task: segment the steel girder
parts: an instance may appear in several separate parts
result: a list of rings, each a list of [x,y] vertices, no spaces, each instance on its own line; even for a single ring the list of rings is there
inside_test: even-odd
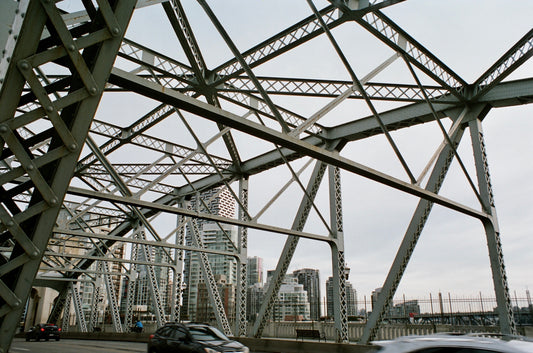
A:
[[[165,321],[165,312],[163,306],[161,294],[158,279],[154,270],[154,266],[151,264],[155,262],[152,252],[152,248],[147,245],[140,245],[143,257],[146,262],[150,264],[145,266],[149,281],[149,286],[151,295],[153,310],[156,316],[156,320],[158,327],[162,326]],[[141,239],[145,239],[146,237],[144,231],[139,231],[136,236]],[[139,256],[139,253],[136,255]]]
[[[177,248],[175,251],[175,264],[174,279],[172,289],[172,304],[170,316],[171,320],[177,322],[180,320],[181,314],[181,307],[183,295],[183,285],[184,287],[183,278],[184,252],[182,249]],[[176,246],[185,246],[185,233],[186,217],[178,216],[177,219],[177,226],[175,242]]]
[[[124,331],[121,323],[119,310],[118,305],[118,300],[119,292],[115,286],[112,278],[109,273],[110,271],[109,266],[109,262],[104,258],[100,263],[104,272],[104,278],[108,300],[110,310],[115,332],[119,333]]]
[[[261,337],[266,323],[270,316],[278,295],[279,290],[289,266],[299,241],[300,237],[292,235],[287,238],[276,268],[265,294],[265,299],[262,304],[253,328],[253,337]],[[292,229],[298,231],[302,231],[309,215],[310,211],[326,169],[326,165],[317,161],[307,187],[305,195],[300,203],[296,217],[293,223]]]
[[[132,326],[133,308],[135,302],[136,284],[138,274],[137,265],[134,261],[130,266],[127,286],[126,301],[126,305],[125,318],[124,323],[126,332]],[[139,247],[140,245],[136,243],[131,243],[131,250],[130,259],[138,262]]]
[[[472,94],[472,99],[476,99],[491,91],[492,88],[515,70],[532,56],[533,56],[533,29],[532,29],[501,57],[496,63],[477,79],[473,85]]]
[[[75,286],[71,284],[70,287],[71,285],[72,298],[76,315],[77,321],[81,332],[88,332],[84,313],[83,313],[81,300],[80,295],[78,290]]]
[[[380,324],[396,292],[398,286],[414,250],[432,209],[433,203],[426,200],[421,200],[418,204],[392,265],[375,304],[364,331],[359,342],[366,343],[375,338]],[[470,112],[463,112],[456,120],[449,134],[453,146],[447,141],[443,142],[442,146],[438,149],[438,156],[425,188],[437,193],[440,189],[454,157],[454,152],[459,143],[464,132],[464,122],[469,120],[472,116],[477,116],[477,114]]]
[[[246,313],[247,301],[247,294],[248,252],[248,227],[239,227],[238,234],[238,242],[237,247],[240,251],[237,260],[238,271],[237,278],[236,313],[235,331],[237,336],[242,337],[247,336],[247,317]],[[239,181],[239,195],[240,201],[239,214],[239,218],[244,221],[249,221],[248,201],[249,185],[247,178],[244,178]]]
[[[94,287],[91,306],[90,322],[89,326],[91,330],[93,330],[97,327],[98,323],[99,310],[100,304],[100,300],[103,296],[103,293],[101,293],[102,287],[98,284],[100,283],[96,283]]]
[[[127,1],[116,1],[116,15],[104,0],[80,13],[60,13],[47,1],[21,1],[13,15],[12,35],[8,36],[0,66],[1,85],[0,110],[7,120],[0,126],[2,156],[0,165],[2,192],[0,214],[2,237],[12,249],[10,258],[0,258],[0,279],[23,301],[43,255],[43,271],[55,266],[64,279],[74,281],[96,261],[108,260],[131,265],[130,271],[141,264],[154,270],[150,261],[139,261],[134,253],[129,260],[106,257],[112,244],[124,241],[136,252],[156,246],[176,250],[166,266],[174,270],[170,314],[156,308],[159,317],[180,318],[182,251],[199,251],[209,274],[208,253],[217,253],[239,259],[235,335],[245,335],[247,229],[286,234],[290,240],[280,258],[274,283],[269,289],[266,302],[273,301],[300,237],[327,242],[331,248],[333,273],[336,284],[335,323],[341,343],[347,340],[345,300],[342,296],[346,255],[343,245],[342,209],[340,205],[340,171],[354,173],[421,198],[420,205],[439,204],[481,220],[485,227],[503,331],[513,332],[513,319],[509,312],[508,290],[494,206],[490,206],[483,141],[474,143],[478,180],[480,208],[475,209],[438,195],[438,188],[428,188],[437,169],[442,170],[445,147],[441,147],[426,189],[419,186],[420,180],[405,181],[367,167],[340,155],[354,141],[421,124],[456,118],[466,105],[483,107],[483,111],[470,124],[470,131],[481,131],[480,122],[491,108],[531,103],[533,98],[531,79],[509,82],[502,81],[532,56],[531,30],[471,85],[466,82],[380,10],[402,1],[337,1],[246,50],[238,51],[233,36],[228,34],[216,13],[202,0],[200,4],[232,53],[232,58],[211,69],[205,58],[209,53],[196,38],[194,22],[185,3],[174,0],[161,5],[188,64],[132,39],[121,39],[134,7],[122,8]],[[374,70],[374,75],[398,57],[417,68],[431,84],[370,82],[372,74],[360,80],[325,79],[315,73],[305,78],[258,74],[262,67],[325,34],[335,46],[336,28],[355,24],[362,27],[391,49],[392,57]],[[288,168],[292,176],[290,183],[297,182],[304,194],[292,229],[258,222],[264,210],[255,215],[248,214],[248,178],[280,168]],[[219,252],[197,246],[184,246],[184,227],[179,225],[165,237],[155,225],[158,215],[169,213],[194,224],[198,218],[238,226],[240,234],[235,252]],[[417,211],[405,236],[388,277],[375,315],[365,330],[365,337],[372,337],[404,271],[429,212]],[[200,191],[239,181],[242,189],[233,195],[240,211],[237,218],[228,218],[175,206]],[[93,120],[101,91],[110,94],[136,93],[156,102],[133,118],[108,120],[104,113]],[[315,171],[305,189],[302,174],[293,172],[292,162],[310,157],[321,171],[330,165],[330,219],[328,223],[312,201],[320,183]],[[368,117],[354,117],[347,123],[328,126],[321,119],[337,114],[339,106],[363,98],[373,110],[378,101],[396,102],[401,107],[377,112]],[[53,242],[69,243],[64,236],[84,239],[90,246],[79,254],[59,253],[46,245],[72,174],[74,182],[64,206],[68,219],[58,219]],[[0,348],[7,350],[12,332],[3,330],[7,322],[16,322],[20,302],[0,287],[0,333]],[[329,102],[313,114],[303,113],[297,105],[287,106],[281,97],[329,98]],[[243,160],[239,136],[243,133],[271,146]],[[311,206],[325,223],[325,234],[302,231]],[[226,332],[230,332],[211,276],[207,276],[219,323]],[[167,135],[157,128],[173,123],[178,115],[182,125],[175,132],[189,131],[189,137]],[[201,127],[190,122],[198,118],[216,123],[216,129],[206,140]],[[252,334],[260,336],[269,312],[263,307]],[[147,226],[149,239],[130,236],[140,224]],[[56,284],[61,289],[55,316],[59,317],[68,289]],[[131,325],[131,297],[127,298],[125,327]],[[262,209],[268,209],[286,190],[284,186]],[[99,40],[105,40],[106,50],[93,50]],[[84,141],[92,149],[78,158]],[[134,274],[130,272],[128,296],[133,290]],[[31,124],[44,116],[44,128]],[[140,1],[141,7],[162,1]],[[115,68],[107,75],[116,54]],[[220,138],[225,148],[216,150]],[[54,167],[69,173],[53,173]],[[140,157],[132,161],[128,154]],[[54,66],[70,70],[53,70]],[[91,317],[90,328],[97,319]]]
[[[61,322],[62,331],[65,332],[69,332],[70,328],[70,312],[72,297],[72,291],[68,290],[66,294],[66,296],[65,300],[63,304],[64,304],[63,314]]]
[[[64,283],[64,288],[59,290],[59,293],[55,300],[55,302],[51,312],[48,319],[52,322],[56,323],[60,322],[61,316],[61,312],[65,307],[68,292],[68,288]]]
[[[318,149],[314,146],[299,139],[283,133],[249,121],[229,112],[191,98],[176,92],[167,92],[162,90],[160,86],[147,81],[141,80],[134,76],[115,68],[112,74],[120,82],[132,90],[155,99],[167,102],[184,110],[211,120],[222,122],[226,125],[236,129],[245,131],[255,136],[295,151],[303,155],[307,155],[351,172],[416,196],[428,199],[454,210],[476,218],[483,219],[488,216],[484,213],[460,204],[419,187],[382,173],[323,149]]]
[[[3,109],[0,131],[3,158],[14,155],[19,164],[2,176],[2,193],[11,182],[18,185],[13,195],[29,191],[32,197],[25,210],[20,209],[15,203],[4,198],[1,206],[3,238],[12,239],[14,246],[10,255],[2,260],[4,267],[1,278],[0,319],[0,351],[5,352],[9,347],[34,278],[72,174],[114,60],[133,10],[134,1],[101,1],[99,9],[90,8],[91,17],[88,23],[71,29],[67,27],[54,1],[30,1],[20,15],[25,17],[12,50],[5,59],[9,64],[0,90],[0,105]],[[48,64],[63,67],[70,71],[70,76],[61,82],[61,88],[68,87],[66,95],[55,94],[55,87],[40,79],[36,73]],[[22,139],[17,130],[32,123],[44,124],[44,130],[34,138]],[[45,155],[35,155],[29,150],[29,146],[51,138],[51,143]],[[35,108],[24,114],[17,114],[17,107],[35,101]],[[29,85],[31,93],[23,94],[24,85]],[[28,176],[21,184],[16,180],[23,176]],[[45,25],[50,35],[45,34]]]
[[[492,184],[488,167],[488,161],[480,119],[470,120],[468,125],[470,130],[476,168],[476,172],[482,201],[482,206],[491,217],[483,222],[485,230],[487,242],[492,275],[498,307],[498,311],[501,331],[505,334],[516,335],[517,331],[513,310],[510,298],[506,271],[503,259],[503,255],[495,203],[492,188]]]
[[[329,186],[330,210],[331,225],[332,227],[331,236],[334,240],[330,244],[332,255],[333,291],[333,308],[336,333],[336,341],[340,343],[349,343],[348,330],[348,313],[346,291],[346,282],[348,278],[348,270],[346,267],[344,243],[344,234],[341,190],[340,171],[339,167],[328,166]]]

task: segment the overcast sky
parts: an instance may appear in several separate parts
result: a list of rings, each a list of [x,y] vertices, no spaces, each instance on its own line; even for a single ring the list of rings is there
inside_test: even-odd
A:
[[[393,20],[467,82],[472,83],[532,27],[533,1],[527,0],[450,0],[444,1],[408,0],[383,11]],[[533,197],[531,153],[533,146],[529,133],[533,130],[533,105],[491,110],[483,124],[489,164],[501,231],[501,236],[510,289],[516,290],[521,298],[532,284],[533,215],[530,201]],[[428,296],[438,292],[477,296],[480,291],[487,295],[493,294],[486,242],[481,222],[435,205],[397,293],[412,297]],[[418,199],[354,175],[342,173],[346,261],[351,270],[350,280],[361,298],[382,285]],[[239,49],[243,51],[311,14],[306,0],[208,1]],[[324,35],[256,69],[258,75],[351,79]],[[333,32],[356,73],[360,78],[392,54],[391,50],[355,24],[345,24]],[[127,37],[182,61],[186,60],[178,45],[165,40],[173,32],[162,16],[161,6],[153,6],[135,12]],[[443,138],[435,123],[395,132],[393,137],[416,175],[420,172]],[[359,162],[405,180],[405,175],[383,135],[346,146],[342,154]],[[232,57],[231,53],[218,37],[198,5],[192,1],[182,1],[208,66],[212,69]],[[250,210],[257,213],[290,176],[287,167],[283,166],[250,179]],[[322,284],[331,274],[330,250],[326,244],[301,240],[289,270],[307,267],[320,269]],[[265,261],[265,270],[275,268],[285,237],[250,230],[248,256],[261,256]],[[301,193],[295,185],[258,221],[290,227]],[[464,176],[454,161],[441,193],[447,197],[479,208]],[[320,122],[329,126],[369,115],[363,102],[346,102]],[[307,116],[315,112],[330,100],[273,97],[274,101]],[[398,62],[377,77],[375,81],[413,83],[404,64]],[[475,179],[469,134],[466,133],[458,150],[471,175]],[[247,138],[236,132],[235,137],[245,160],[261,149],[272,149],[272,145],[245,145]],[[116,102],[108,103],[105,96],[101,104],[125,117],[130,109],[132,120],[139,117],[134,104],[111,108]],[[533,66],[530,60],[506,80],[532,77]],[[316,200],[328,219],[327,186],[324,182]],[[313,212],[305,230],[317,234],[326,233]],[[176,137],[173,130],[162,124],[176,142],[190,141],[190,137]],[[329,2],[317,0],[316,6],[323,9]],[[205,140],[214,131],[205,129]],[[304,161],[292,163],[296,170]],[[301,178],[306,185],[308,172]],[[377,103],[379,109],[385,109],[385,104]]]

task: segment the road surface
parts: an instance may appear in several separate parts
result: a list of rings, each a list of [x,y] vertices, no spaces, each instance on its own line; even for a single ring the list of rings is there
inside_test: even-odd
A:
[[[9,353],[16,353],[35,352],[44,353],[103,353],[101,352],[112,353],[141,352],[145,353],[147,350],[147,343],[130,342],[110,341],[81,340],[63,339],[59,341],[52,340],[48,341],[42,341],[37,342],[33,341],[27,342],[22,338],[15,338],[13,341]]]

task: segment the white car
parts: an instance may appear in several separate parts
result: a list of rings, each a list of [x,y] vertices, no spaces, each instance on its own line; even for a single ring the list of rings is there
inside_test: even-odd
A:
[[[519,336],[504,336],[472,334],[436,334],[425,336],[409,336],[403,337],[390,341],[375,341],[373,344],[381,347],[376,352],[383,353],[497,353],[533,353],[533,340]]]

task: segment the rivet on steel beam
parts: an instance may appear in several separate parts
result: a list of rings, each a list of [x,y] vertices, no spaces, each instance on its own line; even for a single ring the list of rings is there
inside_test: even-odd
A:
[[[26,166],[26,170],[29,171],[35,170],[34,169],[34,165],[32,164],[30,164]]]
[[[74,44],[69,44],[67,47],[68,50],[72,52],[76,50],[76,48]]]
[[[54,107],[51,105],[50,105],[46,107],[46,111],[48,112],[52,112],[54,111]]]
[[[14,222],[11,220],[9,221],[8,221],[6,225],[9,227],[10,227],[14,226]]]
[[[78,144],[76,143],[72,143],[69,145],[68,146],[69,151],[73,152],[76,151],[77,147],[78,149]]]
[[[38,251],[34,251],[30,253],[29,256],[31,259],[35,259],[38,258],[39,254],[39,252]]]
[[[49,203],[50,206],[56,206],[58,203],[58,199],[55,197],[54,197],[50,199],[48,203]]]
[[[96,87],[92,87],[89,89],[89,93],[92,95],[96,95],[98,91]]]
[[[20,307],[21,303],[21,302],[18,298],[12,305],[13,308],[16,308]]]
[[[120,32],[119,28],[118,27],[114,27],[112,30],[112,34],[114,35],[118,35]]]
[[[7,125],[3,124],[1,125],[0,126],[0,133],[5,133],[9,130],[8,129]]]
[[[26,61],[21,61],[19,67],[20,65],[20,68],[24,70],[28,70],[30,67],[29,63]]]

